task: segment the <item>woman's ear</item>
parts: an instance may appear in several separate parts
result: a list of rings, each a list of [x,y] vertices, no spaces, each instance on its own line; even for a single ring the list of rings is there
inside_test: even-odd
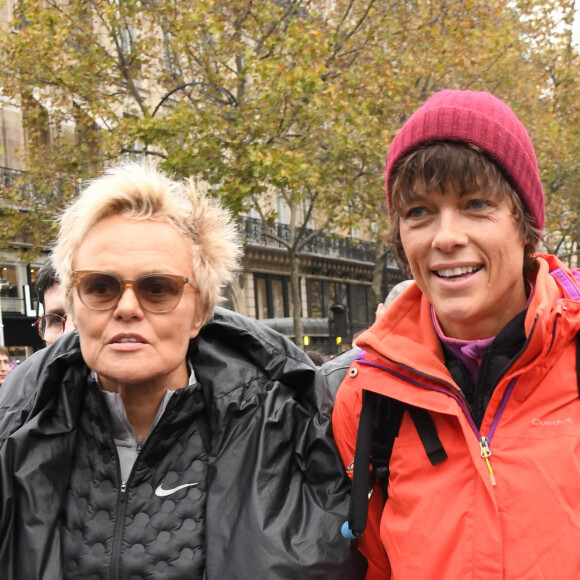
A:
[[[190,339],[194,338],[198,335],[200,330],[204,323],[206,317],[207,307],[206,303],[196,303],[195,312],[192,319],[192,323],[190,335]]]

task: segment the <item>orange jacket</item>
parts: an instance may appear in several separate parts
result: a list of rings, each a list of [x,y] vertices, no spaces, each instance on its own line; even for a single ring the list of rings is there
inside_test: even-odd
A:
[[[526,345],[497,383],[479,430],[470,415],[459,390],[445,366],[442,349],[431,320],[430,306],[416,285],[410,287],[356,343],[366,351],[365,360],[355,362],[338,392],[333,418],[333,429],[345,466],[353,461],[362,389],[371,390],[428,410],[449,458],[432,467],[408,413],[404,414],[390,463],[389,498],[385,506],[377,488],[370,499],[368,527],[358,545],[369,561],[368,579],[416,580],[569,579],[580,578],[580,407],[576,371],[576,334],[580,328],[580,302],[571,299],[550,271],[558,267],[566,271],[574,288],[578,288],[569,271],[553,256],[541,256],[534,291],[525,321]],[[481,452],[480,436],[489,437],[495,486]]]

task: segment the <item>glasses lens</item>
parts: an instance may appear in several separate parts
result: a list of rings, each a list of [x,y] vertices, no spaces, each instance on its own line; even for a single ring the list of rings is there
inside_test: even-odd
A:
[[[63,334],[65,319],[59,315],[53,314],[42,316],[38,328],[39,332],[43,339],[48,342],[51,342],[55,340]]]
[[[179,301],[183,290],[184,282],[182,278],[176,276],[160,275],[155,274],[142,277],[135,283],[136,292],[143,307],[148,310],[155,312],[165,312],[174,308]]]
[[[78,290],[80,299],[87,307],[99,310],[105,310],[114,306],[118,301],[122,291],[122,286],[120,280],[111,275],[102,273],[91,273],[82,277],[78,285]]]

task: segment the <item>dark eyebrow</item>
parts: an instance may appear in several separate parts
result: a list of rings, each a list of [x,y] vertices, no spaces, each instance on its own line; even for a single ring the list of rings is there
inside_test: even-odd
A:
[[[407,194],[403,199],[404,204],[405,203],[412,203],[421,201],[427,199],[430,194],[430,192],[423,194],[424,193],[419,193],[414,190],[413,190]]]

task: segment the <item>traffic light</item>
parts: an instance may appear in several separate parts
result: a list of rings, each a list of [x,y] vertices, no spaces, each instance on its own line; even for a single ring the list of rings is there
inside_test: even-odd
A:
[[[329,335],[332,337],[340,337],[342,339],[348,335],[347,312],[346,306],[339,304],[335,304],[330,308],[329,325]]]

